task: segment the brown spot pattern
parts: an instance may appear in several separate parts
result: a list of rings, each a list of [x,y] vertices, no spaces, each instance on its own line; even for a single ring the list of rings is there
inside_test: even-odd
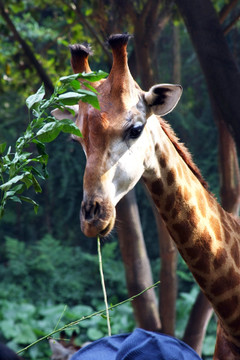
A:
[[[211,245],[212,239],[208,231],[207,230],[206,228],[202,233],[198,240],[200,244],[201,244],[203,248],[207,250],[209,253],[211,249]]]
[[[223,248],[219,248],[217,251],[215,258],[213,262],[213,265],[215,269],[216,270],[221,267],[221,266],[225,264],[227,257],[227,253],[225,249]]]
[[[237,296],[232,296],[232,297],[221,302],[216,306],[217,310],[221,315],[222,317],[227,318],[233,315],[236,310],[239,306],[239,300]]]
[[[157,180],[152,183],[151,190],[153,194],[162,195],[164,191],[164,187],[163,182],[161,179],[159,179]]]
[[[175,219],[179,212],[175,207],[172,211],[172,212],[171,216],[173,220]]]
[[[195,276],[195,278],[197,282],[201,288],[205,288],[206,286],[206,279],[202,276],[197,273],[194,272],[194,270],[192,271],[194,278]]]
[[[157,153],[159,150],[160,149],[159,144],[155,144],[155,152]]]
[[[186,253],[192,261],[197,260],[192,266],[194,268],[200,270],[204,273],[210,273],[210,262],[209,247],[209,243],[205,244],[205,242],[203,241],[198,240],[194,245],[195,246],[191,247],[185,248]]]
[[[190,208],[187,213],[187,215],[186,213],[188,219],[190,223],[193,227],[196,227],[199,221],[196,210],[195,208]]]
[[[200,255],[199,259],[197,261],[193,266],[193,268],[197,269],[206,274],[209,274],[210,272],[210,258],[209,254],[205,251],[203,251]]]
[[[191,247],[185,248],[186,253],[188,256],[190,258],[194,260],[194,259],[198,258],[199,254],[199,247],[197,246],[193,246],[195,247]]]
[[[188,241],[190,238],[192,234],[193,230],[188,221],[186,220],[184,221],[182,221],[173,225],[173,230],[176,230],[174,231],[181,236],[181,242],[182,244]]]
[[[175,202],[175,194],[173,193],[171,194],[166,197],[165,210],[168,212],[172,209]]]
[[[171,186],[175,180],[175,172],[174,170],[170,170],[167,175],[167,182],[168,186]]]
[[[237,242],[235,238],[235,240],[234,243],[231,249],[231,255],[237,267],[239,267],[240,263],[239,251],[239,247]]]
[[[240,318],[240,314],[238,317],[229,323],[228,322],[228,326],[229,326],[234,330],[239,330]]]
[[[227,274],[219,277],[218,279],[214,281],[211,287],[211,292],[214,296],[218,296],[226,292],[239,285],[240,283],[240,276],[233,268],[230,268]]]
[[[159,161],[161,167],[164,168],[166,167],[167,161],[166,160],[166,156],[163,154],[162,154]]]

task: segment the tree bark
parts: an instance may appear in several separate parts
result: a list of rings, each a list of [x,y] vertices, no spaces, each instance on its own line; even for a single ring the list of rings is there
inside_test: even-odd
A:
[[[134,190],[132,190],[117,204],[117,229],[120,247],[125,270],[127,285],[129,296],[135,295],[153,283],[150,265],[146,250],[139,217],[135,194]],[[154,289],[150,289],[132,302],[136,321],[138,326],[147,330],[157,331],[161,328],[161,324],[158,313],[156,297],[155,294]]]
[[[217,107],[229,130],[234,136],[239,145],[240,143],[240,114],[239,109],[240,87],[240,74],[234,60],[227,43],[216,12],[210,0],[193,0],[190,2],[186,0],[176,0],[176,3],[183,17],[199,59],[208,86],[209,92],[213,98]]]
[[[239,0],[232,0],[230,1],[226,4],[225,4],[219,13],[219,21],[221,25],[225,20],[234,7],[237,5]]]
[[[161,261],[160,279],[159,296],[159,311],[162,324],[162,332],[169,335],[174,336],[175,332],[176,312],[177,284],[177,277],[176,273],[177,267],[177,249],[171,238],[163,221],[160,214],[156,210],[155,215],[158,230]]]
[[[173,45],[172,49],[173,57],[173,64],[172,79],[173,83],[180,84],[181,82],[181,57],[180,44],[180,40],[179,27],[173,25]]]
[[[226,211],[230,212],[237,216],[239,215],[240,199],[240,174],[237,153],[236,147],[235,143],[224,122],[222,121],[217,121],[217,125],[219,130],[219,160],[220,182],[220,187],[221,203],[223,207]]]
[[[208,324],[213,312],[212,306],[211,305],[204,294],[200,291],[196,300],[193,306],[184,334],[183,341],[193,348],[201,357],[203,342]]]

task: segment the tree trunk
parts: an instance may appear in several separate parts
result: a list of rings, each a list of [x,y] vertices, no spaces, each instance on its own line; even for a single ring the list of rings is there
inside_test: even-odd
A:
[[[201,357],[202,350],[202,346],[208,324],[213,312],[212,306],[211,305],[204,294],[200,291],[196,300],[193,306],[184,334],[183,341],[193,348]]]
[[[146,250],[139,217],[135,194],[134,190],[132,190],[117,204],[117,228],[120,247],[125,270],[127,285],[129,296],[135,295],[153,283],[150,265]],[[132,302],[136,321],[138,326],[147,330],[157,331],[161,328],[161,324],[158,313],[157,307],[157,303],[154,289],[150,289]]]
[[[177,267],[177,249],[171,238],[163,221],[160,214],[156,210],[155,215],[158,230],[161,261],[160,279],[159,306],[159,311],[162,324],[162,332],[166,334],[174,336],[175,331],[176,311],[177,285],[177,277],[176,273]]]
[[[176,0],[176,3],[184,19],[200,62],[203,72],[205,76],[209,91],[218,109],[228,128],[240,145],[240,113],[239,109],[240,87],[240,74],[234,60],[227,43],[216,12],[210,0]]]
[[[134,47],[136,56],[137,73],[140,79],[141,86],[145,92],[156,82],[154,78],[154,70],[152,65],[151,58],[154,48],[154,47],[150,40],[147,36],[142,33],[144,29],[140,23],[135,24],[135,30],[134,43],[135,43]]]
[[[180,84],[181,82],[181,59],[180,44],[180,40],[179,27],[173,25],[173,45],[172,49],[173,57],[173,64],[172,79],[173,83]]]
[[[240,215],[239,214],[240,198],[240,176],[238,160],[236,147],[235,143],[224,122],[220,120],[216,122],[219,130],[219,159],[220,181],[220,189],[221,201],[223,208],[227,211],[232,213],[236,216]]]

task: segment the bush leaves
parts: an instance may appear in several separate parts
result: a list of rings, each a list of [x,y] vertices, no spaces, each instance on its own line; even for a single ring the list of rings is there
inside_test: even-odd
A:
[[[93,81],[98,81],[105,77],[107,74],[101,71],[88,73],[74,74],[60,78],[57,83],[52,94],[49,99],[45,99],[45,90],[43,85],[39,88],[37,92],[26,99],[27,108],[32,111],[33,118],[23,135],[16,140],[15,151],[12,151],[10,146],[6,152],[7,146],[5,142],[0,144],[0,219],[4,214],[4,210],[8,200],[21,203],[22,201],[30,203],[34,206],[34,211],[37,212],[38,208],[36,201],[21,194],[26,190],[32,187],[36,193],[40,193],[42,190],[37,178],[46,179],[48,175],[46,168],[48,161],[48,155],[46,151],[45,143],[49,143],[56,139],[61,132],[81,136],[81,132],[71,119],[64,119],[59,121],[49,115],[49,110],[53,108],[58,108],[63,110],[69,106],[78,104],[79,100],[88,103],[97,109],[100,109],[96,91],[93,86]],[[84,89],[82,89],[82,85],[79,79],[84,79]],[[31,153],[25,150],[31,146]]]

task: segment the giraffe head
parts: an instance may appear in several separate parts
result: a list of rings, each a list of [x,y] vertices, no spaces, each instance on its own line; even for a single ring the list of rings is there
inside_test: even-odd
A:
[[[84,192],[80,215],[82,231],[88,236],[92,237],[99,234],[104,236],[110,232],[115,222],[115,207],[119,200],[134,187],[143,174],[151,165],[151,156],[153,151],[150,139],[153,131],[149,125],[150,117],[157,115],[161,116],[170,112],[176,105],[182,93],[181,85],[173,85],[167,84],[155,85],[146,92],[141,89],[133,79],[128,68],[127,53],[128,33],[119,35],[113,35],[108,39],[113,55],[113,64],[108,78],[93,84],[99,94],[100,111],[95,109],[90,105],[80,102],[76,110],[76,123],[82,133],[83,138],[75,138],[82,146],[86,156],[86,165],[84,177]],[[90,72],[88,62],[89,49],[81,45],[75,45],[71,47],[71,61],[74,72]],[[53,114],[59,119],[59,109]],[[66,116],[60,113],[60,117]]]

